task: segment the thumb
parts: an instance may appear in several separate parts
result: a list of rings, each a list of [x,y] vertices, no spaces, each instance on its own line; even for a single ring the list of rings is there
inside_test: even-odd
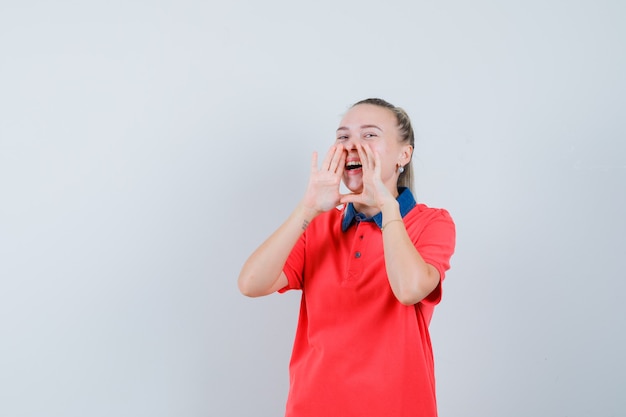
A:
[[[350,194],[344,194],[340,195],[340,203],[344,204],[351,203],[362,203],[363,199],[362,194],[348,193]]]

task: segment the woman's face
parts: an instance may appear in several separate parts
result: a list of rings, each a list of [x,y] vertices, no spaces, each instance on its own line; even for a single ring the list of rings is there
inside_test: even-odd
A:
[[[347,151],[346,166],[343,176],[344,183],[351,192],[361,193],[363,185],[363,174],[360,163],[360,159],[355,145],[359,143],[363,146],[368,146],[375,152],[379,153],[381,164],[381,180],[395,196],[397,192],[397,181],[398,177],[397,168],[399,164],[403,166],[409,162],[411,149],[410,145],[400,143],[396,117],[389,109],[371,104],[360,104],[350,109],[344,116],[336,133],[336,144],[342,144]]]

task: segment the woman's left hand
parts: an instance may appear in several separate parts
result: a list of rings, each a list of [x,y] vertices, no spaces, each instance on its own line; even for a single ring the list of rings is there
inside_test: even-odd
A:
[[[364,146],[360,144],[356,144],[357,151],[362,165],[362,178],[363,184],[361,194],[354,194],[354,193],[342,195],[341,199],[341,203],[356,203],[371,207],[377,207],[381,210],[386,201],[395,201],[395,198],[382,180],[381,173],[381,163],[379,154],[371,149],[368,145]]]

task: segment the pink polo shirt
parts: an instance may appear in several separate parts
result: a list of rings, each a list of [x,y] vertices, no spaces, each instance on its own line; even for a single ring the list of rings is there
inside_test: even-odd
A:
[[[437,415],[433,357],[428,328],[435,306],[441,298],[441,284],[425,299],[413,306],[405,306],[394,297],[385,270],[381,230],[377,222],[358,219],[343,232],[342,225],[345,208],[326,212],[314,219],[293,249],[284,267],[289,283],[281,292],[291,289],[302,289],[301,308],[290,365],[290,387],[285,417],[432,417]],[[416,248],[425,261],[438,269],[443,282],[455,244],[455,227],[449,213],[442,209],[434,209],[421,204],[416,205],[409,190],[404,190],[399,198],[405,226]]]

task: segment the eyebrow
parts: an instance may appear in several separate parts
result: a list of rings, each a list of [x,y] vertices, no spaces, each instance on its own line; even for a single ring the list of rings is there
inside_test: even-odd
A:
[[[379,126],[371,124],[367,124],[369,125],[364,125],[360,126],[361,131],[362,130],[365,129],[374,128],[382,132],[383,131]],[[347,127],[342,126],[337,129],[337,131],[344,130],[349,130],[349,128]]]

